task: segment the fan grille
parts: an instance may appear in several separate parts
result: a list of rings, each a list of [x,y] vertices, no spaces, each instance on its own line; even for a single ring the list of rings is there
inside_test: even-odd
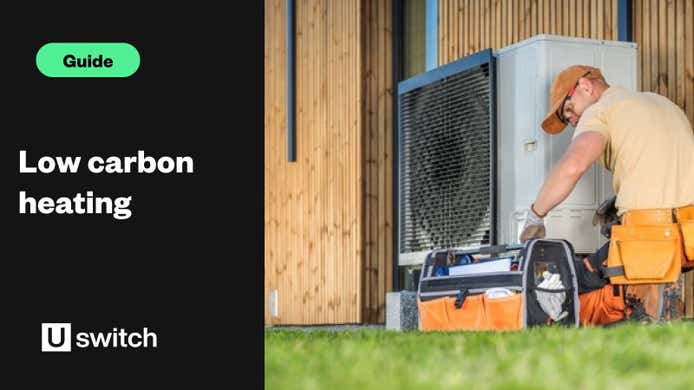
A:
[[[490,64],[486,63],[442,78],[426,85],[406,92],[399,96],[400,128],[399,198],[400,214],[400,253],[408,253],[434,249],[473,247],[489,244],[492,218],[492,138],[490,110]]]

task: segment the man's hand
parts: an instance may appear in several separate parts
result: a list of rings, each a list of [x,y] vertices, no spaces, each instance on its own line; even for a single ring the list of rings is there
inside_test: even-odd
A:
[[[520,242],[523,243],[533,238],[545,238],[545,228],[543,218],[536,214],[531,206],[527,214],[520,236]]]

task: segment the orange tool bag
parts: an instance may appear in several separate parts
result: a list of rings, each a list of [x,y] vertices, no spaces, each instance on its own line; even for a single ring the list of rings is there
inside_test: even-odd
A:
[[[417,298],[420,330],[515,330],[527,327],[548,325],[556,323],[571,326],[579,326],[579,301],[573,249],[568,240],[534,239],[523,245],[509,246],[501,245],[468,250],[434,250],[427,255],[420,276]],[[518,268],[486,272],[484,266],[476,268],[475,263],[455,266],[456,272],[439,272],[462,257],[470,257],[478,254],[491,256],[487,261],[512,258],[511,262],[501,264],[516,264]]]

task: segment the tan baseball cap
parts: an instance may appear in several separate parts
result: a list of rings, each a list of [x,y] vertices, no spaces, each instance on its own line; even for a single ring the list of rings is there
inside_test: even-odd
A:
[[[550,99],[549,104],[551,108],[549,112],[543,120],[541,125],[545,132],[552,134],[560,133],[567,125],[561,120],[557,112],[561,106],[569,91],[578,81],[581,77],[585,77],[589,79],[602,79],[603,77],[599,69],[597,68],[585,65],[573,65],[559,73],[553,82],[550,91]]]

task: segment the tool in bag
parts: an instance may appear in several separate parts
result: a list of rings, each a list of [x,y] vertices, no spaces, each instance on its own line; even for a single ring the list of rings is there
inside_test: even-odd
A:
[[[579,312],[578,285],[574,263],[573,247],[567,240],[533,239],[522,245],[501,245],[465,250],[434,250],[427,255],[422,269],[417,296],[420,330],[512,330],[552,324],[579,326]],[[489,255],[489,259],[479,260],[473,266],[488,262],[495,271],[453,274],[438,276],[436,270],[450,263],[451,252],[457,257],[480,255]],[[507,259],[509,255],[514,259],[510,264],[497,261]],[[496,270],[499,264],[506,264],[507,269],[503,271]],[[512,270],[516,264],[518,270]]]

